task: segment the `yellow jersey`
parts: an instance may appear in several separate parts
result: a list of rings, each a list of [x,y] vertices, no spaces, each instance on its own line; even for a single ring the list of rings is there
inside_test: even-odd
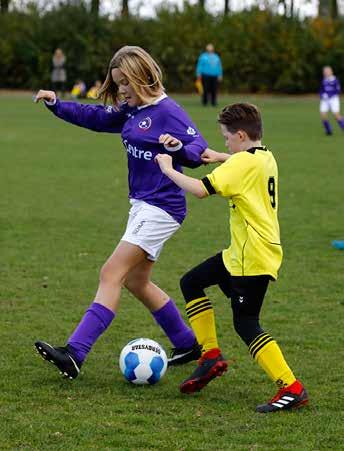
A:
[[[223,197],[228,199],[230,210],[230,227],[231,243],[228,249],[223,250],[223,261],[228,271],[234,276],[270,275],[273,279],[277,279],[277,275],[282,259],[282,251],[278,219],[278,171],[277,164],[273,155],[264,145],[236,153],[201,180],[208,195],[216,193]]]

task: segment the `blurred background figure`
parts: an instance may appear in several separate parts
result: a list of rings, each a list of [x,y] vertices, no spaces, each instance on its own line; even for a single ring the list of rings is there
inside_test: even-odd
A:
[[[203,87],[201,77],[197,77],[195,81],[195,88],[198,95],[203,96]]]
[[[79,79],[80,80],[77,80],[73,87],[71,91],[71,97],[76,99],[77,98],[83,98],[86,96],[86,92],[87,90],[85,82],[83,80]]]
[[[332,243],[333,247],[340,250],[344,250],[344,240],[336,240],[332,241]]]
[[[328,119],[328,112],[330,111],[335,117],[338,123],[342,130],[344,130],[344,119],[340,113],[340,100],[339,96],[341,91],[340,83],[338,79],[334,76],[332,68],[329,66],[324,66],[323,69],[323,78],[320,89],[320,113],[322,121],[325,131],[326,135],[332,135],[332,128],[330,123]]]
[[[98,97],[98,92],[102,84],[100,80],[97,80],[93,86],[87,91],[86,97],[90,99],[97,99]]]
[[[217,101],[217,96],[218,82],[222,81],[222,77],[223,75],[221,59],[217,53],[215,53],[213,44],[209,43],[206,47],[206,51],[202,53],[199,57],[197,62],[196,73],[197,80],[201,81],[203,89],[202,97],[202,101],[203,105],[207,105],[209,96],[211,100],[211,104],[216,107]]]
[[[65,91],[65,87],[67,76],[65,66],[66,62],[66,58],[63,52],[60,48],[57,48],[54,53],[52,59],[52,64],[53,68],[51,76],[51,79],[53,90],[57,92],[59,96],[63,97]]]

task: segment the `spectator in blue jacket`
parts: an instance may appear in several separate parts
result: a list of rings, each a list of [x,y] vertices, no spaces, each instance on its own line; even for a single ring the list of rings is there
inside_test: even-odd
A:
[[[211,100],[211,104],[216,107],[217,101],[217,94],[218,82],[222,81],[223,74],[221,60],[218,54],[215,53],[213,44],[209,43],[206,47],[206,51],[201,54],[198,59],[196,70],[196,77],[202,81],[203,89],[202,101],[203,105],[207,105],[209,96]]]

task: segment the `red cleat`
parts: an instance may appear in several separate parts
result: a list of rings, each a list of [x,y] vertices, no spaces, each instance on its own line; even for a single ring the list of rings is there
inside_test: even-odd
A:
[[[208,351],[202,355],[198,362],[198,366],[191,376],[182,382],[180,386],[180,392],[188,394],[198,392],[203,388],[213,379],[217,377],[221,376],[227,371],[228,363],[224,358],[221,353],[220,349],[215,348]]]
[[[276,411],[289,410],[299,408],[307,404],[308,402],[308,395],[306,390],[303,386],[300,381],[296,380],[295,382],[287,387],[280,389],[276,395],[269,401],[266,404],[258,405],[255,412],[263,413],[278,412]]]

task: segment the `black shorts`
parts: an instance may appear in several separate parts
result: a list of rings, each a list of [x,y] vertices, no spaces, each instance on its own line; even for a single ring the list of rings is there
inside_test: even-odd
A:
[[[203,262],[188,272],[181,280],[181,286],[186,302],[204,296],[204,289],[211,286],[218,285],[224,294],[231,299],[231,303],[234,315],[236,314],[258,318],[268,285],[271,278],[269,275],[246,276],[233,276],[229,273],[224,264],[221,252]]]

